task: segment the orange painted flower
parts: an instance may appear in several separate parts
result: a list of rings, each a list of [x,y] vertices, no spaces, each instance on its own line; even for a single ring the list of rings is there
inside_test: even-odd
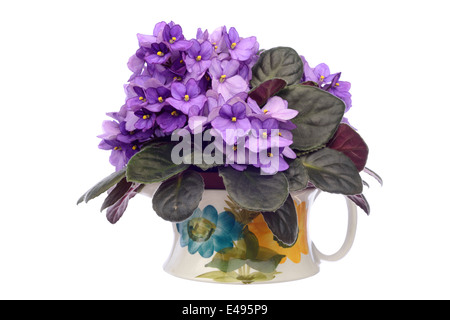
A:
[[[254,219],[252,223],[248,224],[249,231],[255,234],[259,242],[260,247],[266,247],[282,255],[286,256],[280,263],[284,263],[288,257],[293,263],[300,263],[301,259],[301,254],[308,254],[307,231],[306,233],[307,221],[307,216],[306,203],[302,202],[299,204],[295,203],[298,218],[299,234],[296,242],[292,247],[286,248],[279,245],[277,241],[274,240],[273,234],[267,225],[262,215],[260,215]]]

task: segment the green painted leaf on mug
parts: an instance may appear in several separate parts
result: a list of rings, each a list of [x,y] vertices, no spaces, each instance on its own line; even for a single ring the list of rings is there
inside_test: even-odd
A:
[[[286,82],[288,86],[299,82],[303,74],[303,63],[299,55],[294,49],[287,47],[276,47],[262,52],[259,59],[252,69],[253,76],[251,82],[252,87],[255,88],[266,81],[277,78],[282,79]]]
[[[118,183],[125,177],[126,170],[125,168],[121,170],[113,173],[98,183],[93,187],[87,191],[84,195],[81,196],[77,203],[78,204],[79,204],[84,201],[86,202],[86,203],[102,194],[107,191]]]
[[[180,222],[189,218],[198,207],[203,195],[204,189],[204,183],[200,174],[194,171],[186,171],[163,182],[154,195],[153,199],[153,209],[162,219],[172,222]]]
[[[259,169],[250,167],[244,171],[238,171],[230,167],[221,167],[218,172],[223,179],[227,191],[230,197],[240,206],[245,209],[253,211],[275,211],[283,205],[289,194],[289,184],[285,175],[280,172],[274,175],[262,175]]]
[[[315,87],[300,85],[295,85],[282,90],[277,95],[288,101],[289,108],[300,112],[292,121],[298,127],[292,131],[293,135],[293,144],[289,147],[301,151],[306,151],[313,150],[325,145],[334,135],[343,117],[345,109],[344,102],[331,94]]]
[[[285,256],[278,254],[274,251],[270,249],[264,247],[260,247],[258,254],[256,258],[247,260],[247,264],[252,268],[261,272],[265,273],[269,273],[274,272],[281,261]]]
[[[174,145],[173,143],[163,143],[156,145],[152,144],[144,148],[130,159],[128,163],[126,172],[128,181],[146,184],[152,184],[150,183],[160,182],[172,177],[185,170],[189,167],[189,164],[175,164],[172,160],[171,156]]]
[[[324,191],[332,193],[336,193],[348,195],[362,194],[363,186],[362,180],[356,167],[350,159],[342,153],[332,149],[326,148],[302,157],[301,160],[306,169],[311,182],[318,188]]]

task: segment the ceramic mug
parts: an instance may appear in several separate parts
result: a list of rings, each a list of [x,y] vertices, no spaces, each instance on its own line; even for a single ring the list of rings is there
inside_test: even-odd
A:
[[[309,237],[308,224],[313,204],[320,194],[318,189],[307,189],[290,194],[295,203],[298,219],[299,233],[296,243],[288,248],[276,240],[264,220],[261,214],[246,211],[234,203],[225,190],[205,190],[199,207],[187,221],[172,224],[175,236],[172,251],[164,266],[164,270],[170,274],[185,279],[221,283],[249,284],[254,283],[269,283],[298,280],[318,274],[321,261],[336,261],[344,257],[350,249],[355,238],[357,222],[357,209],[354,203],[346,198],[348,213],[348,225],[346,237],[342,246],[337,252],[331,255],[323,254]],[[144,189],[143,192],[149,195],[150,191]]]

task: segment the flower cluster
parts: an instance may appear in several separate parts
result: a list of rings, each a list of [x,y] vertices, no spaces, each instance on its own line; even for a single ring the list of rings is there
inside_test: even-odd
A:
[[[323,90],[326,91],[343,100],[346,106],[345,113],[352,107],[352,103],[350,91],[351,86],[350,82],[340,80],[341,72],[332,74],[330,72],[329,66],[324,63],[321,63],[314,68],[311,67],[304,57],[302,57],[303,64],[304,68],[304,72],[302,82],[311,82]]]
[[[256,159],[252,164],[263,169],[269,165],[254,154],[262,152],[269,157],[275,157],[271,149],[278,148],[275,156],[280,158],[280,167],[265,170],[269,172],[283,171],[289,168],[283,157],[295,158],[295,153],[288,147],[292,142],[292,135],[289,130],[296,127],[289,121],[297,115],[297,111],[288,109],[287,102],[278,97],[271,98],[263,110],[248,96],[252,74],[252,66],[258,61],[259,45],[255,37],[241,38],[235,28],[220,27],[211,33],[199,29],[195,39],[186,40],[181,27],[173,22],[168,23],[160,22],[155,26],[153,35],[138,34],[139,48],[129,60],[128,67],[133,73],[125,89],[127,96],[126,102],[118,112],[107,114],[114,119],[103,123],[104,133],[98,137],[102,139],[99,148],[112,151],[110,161],[118,170],[122,169],[133,155],[140,151],[143,145],[152,139],[171,135],[176,129],[186,129],[193,133],[196,126],[201,125],[203,130],[212,129],[212,134],[221,139],[216,145],[223,147],[223,153],[227,159],[233,158],[238,151],[237,145],[243,144],[244,161],[232,165],[237,169],[244,170],[252,157]]]

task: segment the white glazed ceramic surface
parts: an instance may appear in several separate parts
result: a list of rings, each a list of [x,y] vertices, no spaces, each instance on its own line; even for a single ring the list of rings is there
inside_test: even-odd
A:
[[[205,190],[203,197],[196,215],[181,224],[173,223],[175,237],[172,251],[164,266],[164,270],[170,274],[185,279],[221,283],[247,284],[252,283],[270,283],[297,280],[313,276],[319,272],[320,261],[336,261],[344,257],[350,249],[355,237],[357,221],[357,212],[355,204],[347,199],[348,217],[348,226],[346,238],[340,250],[332,255],[325,255],[318,250],[308,235],[311,207],[321,191],[312,188],[291,194],[296,204],[299,221],[299,236],[295,245],[291,248],[283,248],[274,240],[261,215],[246,226],[251,232],[251,239],[257,238],[260,246],[258,256],[248,260],[233,260],[235,255],[231,254],[241,251],[244,241],[235,237],[232,242],[233,248],[227,248],[223,250],[224,237],[235,233],[236,226],[243,229],[241,224],[231,222],[230,214],[225,213],[225,208],[230,206],[224,201],[230,201],[225,190]],[[196,225],[203,234],[201,241],[209,240],[209,250],[201,249],[202,243],[193,241],[198,239],[192,230]],[[216,220],[212,219],[210,224],[207,219],[207,215],[199,216],[202,212],[211,211],[211,206],[217,210]],[[154,193],[155,187],[146,187],[142,193],[150,196]],[[234,227],[233,232],[227,233],[221,229]],[[226,261],[226,269],[218,262]],[[227,253],[221,255],[218,251]],[[210,248],[214,245],[214,251]],[[285,257],[280,261],[281,256]]]

